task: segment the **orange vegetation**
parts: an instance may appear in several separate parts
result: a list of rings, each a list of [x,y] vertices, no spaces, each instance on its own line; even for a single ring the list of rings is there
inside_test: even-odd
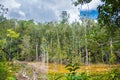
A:
[[[33,66],[37,71],[42,71],[40,72],[44,71],[50,73],[67,73],[69,72],[65,69],[65,65],[61,64],[57,64],[56,62],[56,64],[52,63],[47,64],[43,64],[40,62],[30,62],[26,64]],[[84,66],[80,66],[80,69],[76,71],[78,72],[82,72],[93,73],[101,73],[101,74],[106,72],[113,67],[120,67],[120,65],[114,65],[100,64],[90,64],[92,65]]]

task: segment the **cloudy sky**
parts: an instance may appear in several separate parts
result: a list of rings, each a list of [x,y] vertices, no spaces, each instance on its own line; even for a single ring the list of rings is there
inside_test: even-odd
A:
[[[73,5],[71,0],[0,0],[0,4],[2,4],[7,8],[9,9],[8,14],[6,14],[7,18],[25,19],[32,19],[37,22],[43,22],[56,21],[60,20],[60,15],[62,11],[66,11],[70,14],[70,18],[69,21],[72,22],[76,20],[78,21],[79,19],[79,15],[81,15],[81,16],[86,12],[88,8],[87,5],[80,6],[80,5],[76,7]],[[98,5],[103,4],[99,1],[101,0],[91,0],[93,1],[88,4],[89,6],[89,16],[94,19],[97,17],[97,11],[96,9]]]

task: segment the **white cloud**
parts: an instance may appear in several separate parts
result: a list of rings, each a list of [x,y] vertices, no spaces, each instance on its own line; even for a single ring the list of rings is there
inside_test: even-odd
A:
[[[54,5],[52,4],[48,6],[52,8],[50,9],[53,9],[59,21],[60,19],[60,15],[62,11],[67,11],[69,15],[70,18],[69,19],[70,22],[77,21],[79,21],[79,12],[78,7],[76,7],[72,4],[71,0],[62,0],[60,1],[56,0],[52,0],[54,1]]]
[[[98,23],[98,21],[96,20],[93,21],[96,23]]]
[[[19,11],[19,14],[24,17],[25,17],[25,13],[23,11]]]
[[[70,14],[69,22],[70,20],[70,22],[79,21],[79,12],[77,8],[73,8],[68,11]]]
[[[66,11],[70,14],[70,18],[69,21],[72,22],[76,20],[77,21],[79,21],[79,13],[80,15],[78,8],[80,7],[78,6],[76,7],[73,5],[71,0],[0,0],[0,4],[1,2],[4,6],[9,8],[9,11],[7,16],[11,18],[24,19],[33,19],[38,22],[45,22],[52,21],[56,21],[60,20],[60,15],[62,11]],[[89,4],[90,9],[96,9],[97,6],[100,2],[98,0],[94,0],[90,3]],[[82,10],[86,10],[88,8],[84,5],[83,4]]]
[[[86,4],[85,3],[82,7],[82,10],[88,10],[88,6],[89,6],[89,10],[96,10],[98,5],[101,5],[103,3],[99,0],[92,0],[90,3]]]
[[[16,2],[15,0],[1,0],[0,3],[3,4],[7,9],[8,7],[10,11],[10,9],[18,8],[22,5],[21,4]]]

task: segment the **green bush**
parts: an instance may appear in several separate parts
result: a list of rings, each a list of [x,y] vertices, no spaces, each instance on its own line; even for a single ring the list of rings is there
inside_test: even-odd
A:
[[[16,78],[14,77],[7,77],[7,79],[5,80],[16,80]]]
[[[107,75],[106,74],[107,78],[106,76],[107,79],[108,80],[120,80],[120,69],[116,68],[113,68],[113,69],[109,71]]]
[[[66,80],[63,74],[61,73],[57,73],[51,72],[53,73],[48,73],[47,75],[47,79],[50,80]]]
[[[65,74],[66,79],[69,80],[77,80],[79,77],[76,72],[77,69],[79,69],[79,65],[76,63],[74,64],[69,64],[65,66],[66,70],[70,71],[69,72],[68,74]]]
[[[0,62],[0,80],[17,80],[14,78],[14,74],[10,66],[9,67],[9,63],[5,62]]]
[[[90,76],[88,76],[86,72],[80,73],[78,73],[75,71],[79,69],[79,65],[76,63],[74,64],[70,64],[66,65],[65,69],[66,68],[69,72],[68,74],[65,74],[66,79],[69,80],[91,80]]]
[[[76,80],[92,80],[90,76],[85,72],[79,74],[79,79]]]
[[[100,74],[94,75],[96,74],[92,75],[91,76],[92,80],[120,80],[120,69],[116,68],[112,68],[109,72],[108,70],[108,73],[104,74]]]
[[[2,66],[0,66],[0,80],[5,80],[6,79],[8,75],[8,71]]]

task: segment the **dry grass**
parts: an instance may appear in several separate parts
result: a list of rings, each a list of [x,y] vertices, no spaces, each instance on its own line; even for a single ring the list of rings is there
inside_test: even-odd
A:
[[[43,67],[41,62],[27,62],[27,64],[34,67],[36,71],[44,72],[51,73],[67,73],[69,72],[65,69],[65,65],[60,64],[48,63],[50,64],[45,64],[45,67],[44,65]],[[105,73],[111,69],[113,67],[119,67],[120,69],[120,64],[114,65],[100,64],[90,64],[92,65],[84,66],[80,66],[80,69],[76,71],[78,72],[82,72],[93,73],[100,73],[98,74],[102,73],[101,74]]]

